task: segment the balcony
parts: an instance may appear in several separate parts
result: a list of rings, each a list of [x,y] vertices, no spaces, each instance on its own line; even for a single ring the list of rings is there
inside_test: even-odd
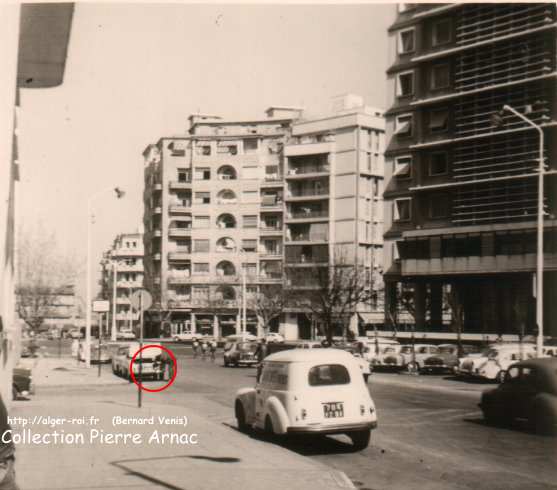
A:
[[[282,187],[283,185],[284,180],[282,176],[276,175],[267,175],[264,179],[260,184],[261,187],[270,188],[278,187]]]
[[[118,257],[141,257],[144,255],[142,247],[140,248],[142,249],[134,248],[125,248],[124,247],[117,249],[113,254],[113,258]]]
[[[128,265],[126,264],[118,264],[116,267],[116,271],[119,272],[143,272],[143,264]]]
[[[191,236],[191,228],[169,228],[168,233],[169,237],[176,237],[178,238],[183,237],[187,237]]]
[[[275,227],[269,227],[261,226],[260,229],[260,236],[273,236],[282,235],[283,231],[282,227],[278,227],[274,226]]]
[[[327,164],[322,166],[302,166],[293,168],[289,170],[285,178],[288,180],[299,179],[305,179],[321,177],[325,177],[329,175],[330,168]]]
[[[117,284],[117,288],[131,288],[133,289],[138,288],[142,288],[143,286],[143,282],[138,280],[134,281],[118,280],[116,284]]]
[[[168,208],[170,214],[190,214],[191,212],[191,202],[184,204],[170,204]]]
[[[118,297],[116,300],[116,304],[119,305],[130,305],[130,299],[127,297]]]
[[[316,200],[327,199],[329,198],[329,188],[327,185],[326,187],[316,188],[306,188],[293,190],[289,190],[286,196],[285,200],[290,201]]]
[[[187,273],[169,273],[167,277],[167,283],[170,284],[189,284],[191,281],[191,274]]]
[[[160,238],[162,235],[162,233],[160,229],[156,229],[152,231],[152,236],[155,237]]]
[[[290,237],[287,233],[286,242],[291,243],[312,243],[319,242],[324,243],[328,242],[328,234],[320,234],[314,233],[316,234],[306,233],[301,233],[297,234],[292,234]]]
[[[161,182],[157,182],[151,185],[153,186],[151,187],[152,191],[162,191],[162,184]]]
[[[296,156],[333,153],[334,149],[334,136],[328,136],[316,137],[309,137],[305,136],[296,138],[296,137],[290,139],[284,148],[284,153],[286,157]]]
[[[138,320],[139,318],[139,313],[132,313],[126,312],[128,313],[117,313],[116,316],[116,320],[123,321],[127,321]]]
[[[278,250],[261,250],[260,253],[261,258],[267,260],[273,260],[282,259],[283,256],[282,251]]]
[[[193,187],[191,181],[170,181],[169,184],[169,189],[172,190],[189,190]]]
[[[309,210],[297,211],[293,211],[287,214],[286,221],[289,222],[295,222],[314,221],[312,220],[321,221],[327,221],[329,218],[329,210],[315,210],[307,209]]]
[[[191,308],[192,304],[192,302],[191,297],[187,296],[170,296],[167,301],[169,309],[170,308],[182,308],[184,309]]]
[[[190,260],[191,258],[191,250],[187,249],[189,250],[179,250],[171,252],[168,253],[168,260],[171,261],[181,261]]]

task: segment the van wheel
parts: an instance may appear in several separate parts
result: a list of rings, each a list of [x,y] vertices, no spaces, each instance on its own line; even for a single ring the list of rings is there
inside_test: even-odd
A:
[[[506,374],[506,371],[504,370],[500,370],[497,374],[495,378],[495,381],[499,384],[500,384],[504,383]]]
[[[367,374],[363,374],[364,382],[367,383],[370,375],[366,373]]]
[[[354,449],[358,451],[365,449],[369,445],[371,430],[367,429],[368,430],[363,430],[351,433],[348,434],[353,444]]]
[[[238,430],[241,432],[246,432],[248,428],[246,421],[245,413],[244,410],[243,406],[240,401],[236,401],[235,406],[235,415],[237,422]]]
[[[414,373],[418,374],[419,372],[420,367],[418,363],[416,362],[409,362],[406,366],[406,371],[409,373],[414,374]]]

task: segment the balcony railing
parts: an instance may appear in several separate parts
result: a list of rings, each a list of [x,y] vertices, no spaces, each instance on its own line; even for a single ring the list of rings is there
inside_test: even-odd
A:
[[[322,187],[324,188],[302,189],[292,190],[288,192],[287,197],[288,198],[308,197],[327,196],[329,193],[329,187]]]
[[[304,136],[292,137],[287,141],[287,145],[298,145],[309,144],[333,142],[336,141],[334,135],[321,135],[317,136]]]
[[[261,226],[260,228],[260,232],[263,233],[282,233],[282,227],[276,226]]]
[[[329,210],[305,210],[303,211],[294,211],[288,214],[287,218],[294,219],[320,218],[326,217],[325,218],[329,216]]]
[[[287,177],[302,175],[306,174],[321,173],[328,173],[330,170],[330,166],[326,165],[315,166],[311,166],[301,166],[289,169],[288,172]]]
[[[189,249],[185,250],[179,250],[171,252],[168,253],[168,260],[190,260],[191,256],[191,251],[192,250]]]
[[[169,232],[168,232],[170,237],[189,237],[191,234],[191,228],[169,228]]]
[[[191,274],[187,273],[170,273],[167,277],[167,282],[171,284],[186,284],[190,282],[191,282]]]
[[[191,202],[188,202],[184,204],[179,203],[171,204],[169,206],[169,212],[172,214],[179,214],[190,213],[191,211]]]
[[[118,288],[140,288],[143,286],[142,281],[134,281],[118,280],[116,284]]]
[[[286,235],[286,242],[328,242],[328,234],[303,233],[293,234],[290,236]]]

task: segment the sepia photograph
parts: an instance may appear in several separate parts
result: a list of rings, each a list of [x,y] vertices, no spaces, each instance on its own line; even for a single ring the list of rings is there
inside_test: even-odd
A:
[[[441,2],[255,0],[26,2],[14,0],[0,4],[0,122],[0,490],[351,490],[548,490],[557,488],[557,8],[556,2]]]

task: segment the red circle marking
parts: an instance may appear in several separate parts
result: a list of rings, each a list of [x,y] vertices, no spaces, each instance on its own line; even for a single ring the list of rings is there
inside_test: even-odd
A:
[[[129,368],[131,377],[133,382],[141,389],[145,391],[152,392],[159,392],[164,390],[171,386],[175,379],[177,375],[177,361],[172,351],[165,347],[161,345],[145,345],[134,354],[131,360]],[[161,387],[156,389],[152,389],[146,388],[143,384],[138,382],[133,371],[133,364],[135,360],[139,353],[148,348],[157,348],[162,350],[169,354],[173,362],[174,369],[173,370],[173,375],[167,384]]]

